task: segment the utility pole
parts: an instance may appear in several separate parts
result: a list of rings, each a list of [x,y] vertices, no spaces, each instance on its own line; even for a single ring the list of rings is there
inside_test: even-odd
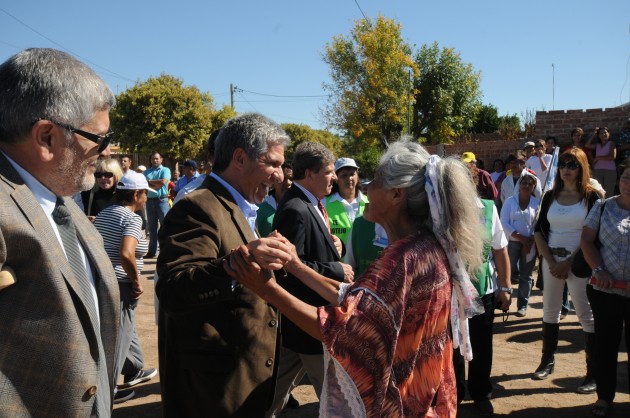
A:
[[[232,83],[230,83],[230,89],[231,105],[231,109],[234,110],[234,88]]]
[[[408,110],[407,114],[408,124],[408,129],[407,133],[411,136],[411,131],[410,127],[411,123],[411,93],[412,73],[410,68],[409,70],[409,74],[408,93]]]
[[[555,66],[552,62],[552,110],[555,110]]]

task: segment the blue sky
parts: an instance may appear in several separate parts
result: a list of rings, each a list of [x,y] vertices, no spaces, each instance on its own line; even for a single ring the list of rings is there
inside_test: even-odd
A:
[[[194,85],[211,94],[218,105],[230,102],[229,83],[247,91],[280,96],[318,96],[326,94],[321,85],[329,79],[328,67],[321,59],[325,46],[336,35],[349,34],[355,20],[363,16],[354,0],[320,0],[307,2],[282,0],[180,1],[142,0],[97,2],[72,0],[55,2],[21,0],[1,3],[0,8],[0,62],[26,47],[51,47],[69,50],[91,66],[118,92],[151,76],[167,73],[183,79],[186,85]],[[630,101],[630,0],[481,0],[477,1],[463,0],[356,0],[367,17],[373,18],[380,14],[401,22],[403,37],[416,48],[437,41],[441,47],[452,47],[482,75],[483,103],[495,105],[501,114],[521,114],[527,110],[548,110],[613,107]],[[248,93],[236,93],[234,106],[238,112],[258,111],[282,123],[303,123],[323,129],[318,110],[324,103],[322,98],[279,98]]]

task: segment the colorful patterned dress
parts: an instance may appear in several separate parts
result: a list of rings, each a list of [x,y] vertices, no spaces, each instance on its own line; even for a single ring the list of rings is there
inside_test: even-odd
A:
[[[453,350],[449,324],[452,285],[448,260],[441,246],[430,231],[423,229],[417,234],[397,241],[390,245],[356,282],[344,289],[340,298],[340,306],[325,306],[318,309],[325,350],[326,374],[320,405],[320,417],[456,417],[457,399],[452,357]]]

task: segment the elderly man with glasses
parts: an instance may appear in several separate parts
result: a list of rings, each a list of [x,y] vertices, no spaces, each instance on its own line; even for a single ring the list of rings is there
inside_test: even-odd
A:
[[[68,197],[94,186],[97,161],[110,155],[108,145],[114,135],[109,128],[109,111],[115,100],[112,91],[92,70],[65,52],[49,49],[28,49],[11,57],[0,66],[0,217],[0,383],[0,416],[35,416],[39,417],[86,416],[111,416],[115,376],[114,363],[117,337],[119,332],[119,297],[115,274],[103,247],[102,239],[78,206]]]

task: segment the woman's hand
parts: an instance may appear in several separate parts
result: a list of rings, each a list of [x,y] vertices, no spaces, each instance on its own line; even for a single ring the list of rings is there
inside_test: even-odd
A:
[[[132,285],[132,297],[137,301],[144,292],[144,290],[139,280],[132,280],[131,287]]]
[[[529,254],[533,245],[534,245],[534,238],[532,237],[522,237],[521,241],[522,245],[521,254],[525,255]]]
[[[556,263],[552,266],[550,264],[550,273],[558,279],[567,279],[571,266],[571,259],[567,259]]]

